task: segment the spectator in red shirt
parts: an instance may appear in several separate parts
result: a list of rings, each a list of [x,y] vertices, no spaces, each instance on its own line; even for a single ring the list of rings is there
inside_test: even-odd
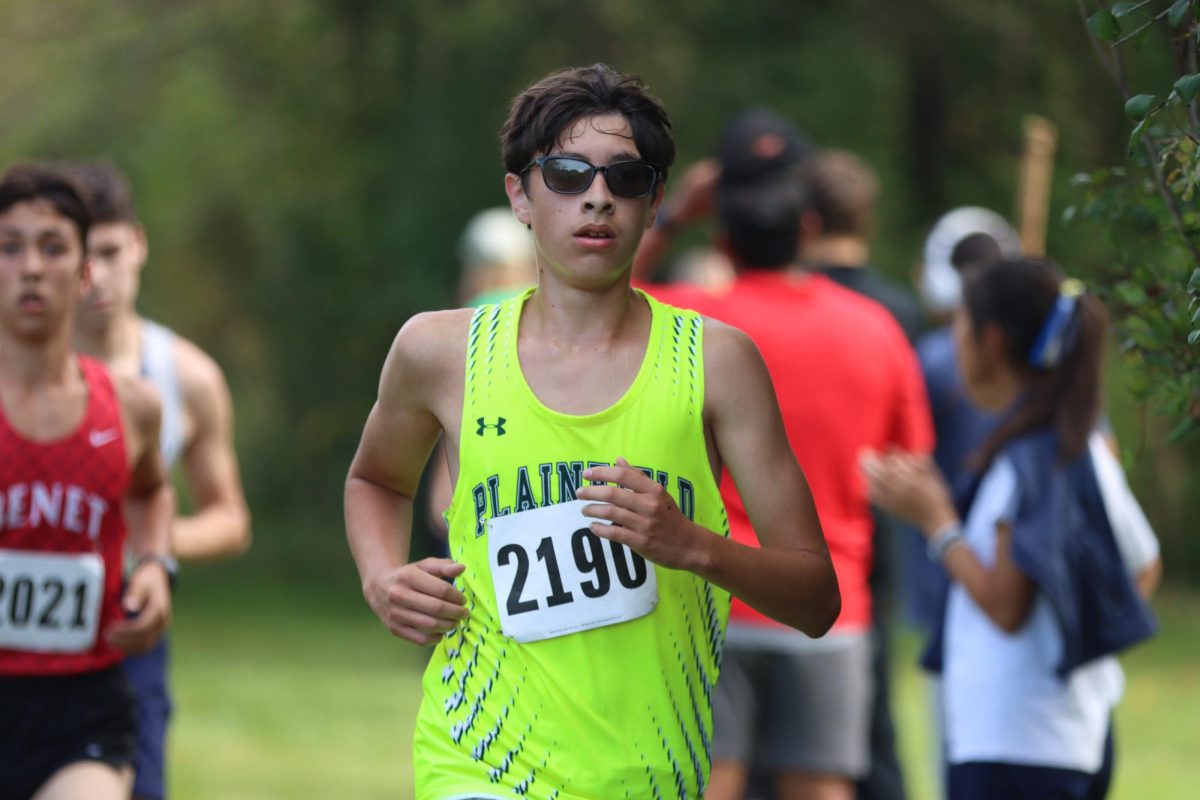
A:
[[[741,799],[751,768],[772,773],[778,798],[853,798],[855,780],[865,775],[870,763],[868,732],[872,698],[869,573],[874,553],[874,533],[866,485],[857,468],[859,453],[868,449],[928,452],[933,444],[928,406],[915,355],[896,321],[882,306],[802,267],[797,254],[806,202],[802,184],[779,149],[757,137],[740,137],[751,145],[739,162],[728,135],[723,143],[715,195],[718,246],[730,256],[739,272],[735,282],[719,295],[686,287],[651,287],[666,302],[689,306],[745,331],[759,347],[774,382],[790,444],[809,479],[839,579],[844,608],[831,633],[819,641],[768,620],[742,604],[734,602],[721,676],[714,700],[714,765],[707,800]],[[735,540],[754,543],[753,525],[730,480],[722,481],[722,490]]]

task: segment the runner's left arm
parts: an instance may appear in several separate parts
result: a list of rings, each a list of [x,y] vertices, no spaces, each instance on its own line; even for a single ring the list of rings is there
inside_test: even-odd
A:
[[[686,569],[722,587],[762,613],[815,637],[823,635],[832,625],[842,607],[837,580],[807,483],[789,444],[770,377],[758,351],[746,335],[729,326],[705,320],[705,412],[718,456],[734,479],[762,548],[747,546],[712,533],[686,519],[662,486],[622,461],[615,467],[596,467],[584,472],[585,478],[618,484],[581,487],[577,497],[612,504],[585,507],[585,514],[614,522],[591,525],[594,534],[624,543],[655,563],[669,568]]]
[[[195,513],[175,519],[170,532],[170,549],[181,560],[200,560],[234,557],[246,551],[251,543],[250,515],[244,496],[233,439],[233,410],[228,386],[219,367],[213,360],[189,343],[179,342],[177,357],[184,393],[184,403],[195,428],[181,460],[189,496],[196,509]]]
[[[137,564],[129,578],[122,602],[124,609],[134,616],[113,624],[108,633],[109,642],[130,654],[142,653],[152,647],[170,621],[171,603],[168,573],[163,561],[168,555],[168,533],[175,502],[159,449],[161,410],[157,394],[148,384],[133,378],[114,378],[123,411],[131,473],[124,509],[130,540]]]

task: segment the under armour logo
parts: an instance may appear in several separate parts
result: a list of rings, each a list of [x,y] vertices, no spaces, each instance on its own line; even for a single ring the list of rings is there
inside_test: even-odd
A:
[[[477,419],[478,426],[477,435],[482,437],[486,429],[495,429],[498,436],[503,436],[506,432],[504,426],[507,420],[502,417],[498,417],[496,423],[492,424],[486,424],[484,416]]]

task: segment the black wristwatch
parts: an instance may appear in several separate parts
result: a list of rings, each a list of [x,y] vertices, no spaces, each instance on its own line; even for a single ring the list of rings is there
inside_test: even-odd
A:
[[[140,556],[137,560],[134,567],[134,571],[147,563],[156,563],[160,565],[167,575],[169,588],[173,591],[176,586],[179,569],[179,564],[177,559],[169,555],[150,553]]]

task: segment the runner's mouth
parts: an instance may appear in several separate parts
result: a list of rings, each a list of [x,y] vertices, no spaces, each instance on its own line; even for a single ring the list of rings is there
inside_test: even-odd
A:
[[[45,298],[39,294],[26,292],[20,295],[18,299],[18,309],[27,313],[39,313],[45,309],[46,305]]]

